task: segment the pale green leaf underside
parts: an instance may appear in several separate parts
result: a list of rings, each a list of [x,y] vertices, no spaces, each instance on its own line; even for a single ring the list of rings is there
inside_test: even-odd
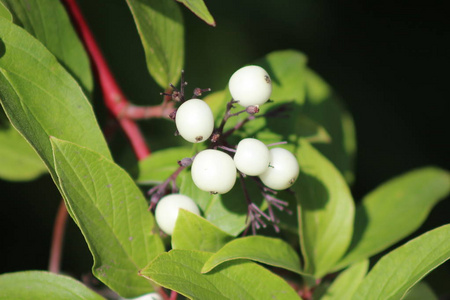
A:
[[[287,243],[280,239],[261,236],[251,236],[235,239],[227,244],[217,252],[211,256],[202,268],[202,273],[206,273],[225,262],[238,259],[247,259],[277,267],[301,274],[303,273],[300,264],[300,259],[294,249]]]
[[[2,128],[0,127],[0,178],[12,181],[22,181],[31,180],[48,171],[40,158],[21,135],[12,127]]]
[[[165,249],[159,236],[153,232],[155,226],[152,214],[148,211],[146,201],[141,192],[126,172],[112,161],[93,151],[69,142],[51,138],[54,154],[56,170],[65,199],[70,206],[94,258],[93,272],[95,276],[121,295],[125,297],[134,297],[153,290],[149,282],[138,276],[138,272]]]
[[[40,41],[59,61],[80,84],[85,92],[92,93],[93,89],[93,79],[88,56],[79,38],[61,1],[57,0],[36,0],[32,1],[24,0],[3,0],[10,8],[14,15],[14,19],[15,23],[21,26]]]
[[[298,203],[300,240],[305,262],[304,271],[319,279],[331,270],[346,251],[350,243],[353,229],[354,203],[349,189],[344,179],[336,168],[321,154],[305,141],[300,140],[296,153],[300,168],[300,175],[294,187]]]
[[[98,300],[105,299],[91,290],[80,282],[70,277],[42,271],[22,271],[24,272],[8,273],[0,275],[0,299],[22,299],[45,300],[58,300],[62,299],[69,300]]]
[[[216,252],[234,237],[221,230],[217,227],[203,218],[181,208],[178,215],[174,231],[172,237],[172,248],[175,249],[196,250],[208,252]]]
[[[410,241],[404,245],[394,250],[381,258],[361,283],[352,299],[355,300],[369,300],[374,299],[393,300],[401,299],[411,287],[427,274],[450,258],[450,223],[432,230]]]
[[[78,84],[43,45],[23,29],[0,17],[0,44],[5,47],[6,51],[0,58],[0,101],[9,119],[13,125],[29,142],[43,160],[54,177],[54,163],[49,137],[53,136],[74,142],[80,145],[86,146],[110,158],[110,152],[95,118],[92,108]]]
[[[215,26],[216,24],[214,19],[210,13],[203,0],[176,0],[181,3],[182,3],[190,10],[201,19],[211,26]]]
[[[326,292],[319,300],[334,300],[351,299],[356,290],[368,271],[369,265],[369,260],[364,260],[354,264],[344,271],[335,279]]]
[[[338,268],[343,267],[355,261],[366,258],[378,253],[404,238],[416,230],[424,221],[433,207],[450,193],[450,174],[445,170],[433,167],[426,167],[406,173],[383,184],[366,196],[356,210],[355,219],[355,230],[351,245],[348,252],[339,264]]]
[[[255,263],[247,261],[235,261],[224,263],[212,272],[207,274],[201,274],[201,269],[204,264],[213,253],[187,250],[176,250],[176,249],[158,256],[151,264],[141,271],[141,275],[167,288],[174,290],[183,295],[191,299],[208,300],[213,299],[217,300],[226,299],[282,300],[281,299],[291,300],[300,299],[294,290],[281,278]]]
[[[164,89],[168,88],[170,83],[176,84],[180,76],[184,61],[184,31],[182,15],[179,6],[173,1],[147,0],[126,0],[131,10],[144,48],[148,69],[151,75],[160,86]]]

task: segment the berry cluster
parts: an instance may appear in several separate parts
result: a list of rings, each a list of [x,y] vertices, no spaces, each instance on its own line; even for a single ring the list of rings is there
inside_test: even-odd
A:
[[[283,211],[287,203],[274,197],[276,190],[283,190],[292,186],[299,174],[299,167],[295,156],[289,151],[279,147],[273,148],[254,138],[246,138],[240,141],[237,146],[231,147],[225,139],[233,132],[246,123],[242,122],[227,132],[223,131],[228,118],[244,113],[248,114],[246,121],[252,120],[259,111],[259,107],[269,100],[272,89],[270,76],[264,69],[258,66],[246,66],[235,72],[230,78],[229,87],[232,99],[227,105],[227,110],[219,127],[215,130],[213,113],[207,103],[197,98],[205,90],[195,89],[193,99],[184,100],[184,88],[187,83],[182,79],[180,92],[173,86],[172,99],[181,102],[180,106],[171,116],[175,121],[177,133],[187,141],[194,143],[199,143],[207,140],[211,142],[208,149],[199,152],[192,158],[185,158],[179,162],[180,168],[166,181],[150,190],[152,207],[159,201],[155,211],[156,220],[162,230],[168,234],[172,234],[179,208],[186,209],[196,214],[200,213],[194,201],[185,195],[176,194],[175,179],[181,170],[191,166],[191,174],[193,182],[199,189],[215,194],[223,194],[229,192],[233,187],[238,176],[241,180],[248,205],[248,218],[254,233],[258,228],[267,226],[261,217],[272,223],[275,229],[279,230],[276,224],[278,220],[273,213],[272,205]],[[243,181],[243,177],[249,177],[256,181],[268,205],[268,214],[264,213],[250,200]],[[230,113],[236,103],[245,108],[237,113]],[[169,183],[172,183],[172,193],[162,198]]]

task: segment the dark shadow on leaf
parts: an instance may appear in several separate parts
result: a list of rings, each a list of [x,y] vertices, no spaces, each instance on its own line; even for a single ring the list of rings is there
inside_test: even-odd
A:
[[[1,38],[0,39],[0,59],[4,56],[6,52],[6,48],[5,44]]]
[[[209,272],[205,274],[202,275],[206,276],[211,275],[222,271],[232,266],[237,265],[247,262],[251,260],[243,259],[233,259],[235,260],[228,261],[220,264],[214,268]]]
[[[323,209],[328,202],[330,195],[325,185],[319,180],[315,177],[305,173],[301,172],[295,186],[297,201],[300,206],[301,210],[318,210]]]
[[[346,253],[347,254],[357,246],[361,240],[369,222],[367,211],[363,205],[359,205],[356,209],[355,214],[354,224],[353,226],[354,230],[352,238],[351,243]]]

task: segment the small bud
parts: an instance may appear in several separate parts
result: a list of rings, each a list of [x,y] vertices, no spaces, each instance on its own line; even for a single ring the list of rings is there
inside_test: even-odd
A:
[[[180,135],[178,130],[177,129],[174,133],[174,136],[179,136]]]
[[[252,115],[258,113],[260,110],[258,105],[250,105],[252,106],[248,106],[246,109],[246,111],[247,113]]]
[[[183,160],[178,161],[179,166],[184,167],[186,167],[192,164],[193,159],[189,157],[185,158],[181,159]]]
[[[176,109],[174,110],[169,114],[169,118],[173,120],[175,120],[176,116],[177,109],[176,111]]]
[[[221,134],[216,132],[212,134],[211,137],[211,142],[215,143],[219,140],[220,136],[220,135]]]

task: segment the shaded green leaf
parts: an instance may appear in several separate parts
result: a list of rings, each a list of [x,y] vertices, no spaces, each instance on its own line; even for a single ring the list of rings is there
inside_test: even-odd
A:
[[[8,20],[9,21],[13,21],[13,18],[10,12],[0,0],[0,17],[2,17]]]
[[[221,230],[217,227],[203,218],[185,210],[180,210],[177,219],[174,231],[172,237],[172,248],[175,249],[196,250],[210,252],[216,252],[234,237]]]
[[[80,282],[70,277],[42,271],[22,271],[24,272],[8,273],[0,275],[0,299],[22,299],[45,300],[57,300],[61,299],[74,300],[78,299],[83,300],[98,300],[105,299],[91,290]]]
[[[24,0],[3,0],[10,8],[14,15],[14,20],[16,24],[21,26],[40,41],[59,61],[80,84],[84,90],[90,95],[93,90],[93,79],[88,56],[78,36],[62,3],[58,0],[36,0],[32,1]]]
[[[427,274],[450,258],[450,223],[421,235],[389,253],[380,259],[359,286],[353,298],[355,300],[362,299],[364,300],[377,299],[391,300],[403,298],[409,289]]]
[[[203,0],[176,0],[181,3],[182,3],[190,10],[201,19],[211,26],[215,26],[216,24],[214,19],[210,13]]]
[[[332,143],[318,145],[315,147],[332,162],[344,176],[347,182],[351,183],[354,179],[354,163],[356,152],[356,137],[354,123],[350,114],[332,88],[312,70],[308,69],[304,71],[305,101],[302,109],[302,113],[306,114],[309,118],[322,125],[331,137]]]
[[[0,178],[12,181],[25,181],[34,179],[40,175],[46,173],[47,169],[40,158],[23,137],[11,126],[5,125],[4,127],[0,122]]]
[[[437,300],[439,299],[428,284],[424,281],[420,281],[411,288],[403,299],[408,300],[425,300],[423,299],[430,300]]]
[[[236,239],[230,242],[208,259],[202,269],[202,273],[206,273],[225,262],[238,259],[247,259],[277,267],[301,274],[302,274],[300,263],[300,259],[294,249],[289,244],[282,240],[277,238],[272,238],[261,236],[250,236]]]
[[[69,142],[51,138],[57,175],[66,202],[72,209],[73,214],[84,236],[94,258],[93,273],[98,278],[123,297],[135,297],[154,290],[149,282],[138,276],[138,271],[165,249],[158,234],[154,233],[155,223],[152,214],[148,212],[146,201],[141,192],[126,172],[112,161],[105,157],[91,150]]]
[[[141,271],[141,275],[167,288],[174,290],[183,295],[191,299],[256,299],[260,300],[269,299],[300,299],[294,290],[281,278],[255,263],[247,261],[234,261],[225,263],[216,268],[213,272],[206,274],[200,274],[202,266],[213,253],[187,250],[173,250],[159,256],[149,265]]]
[[[181,74],[184,58],[184,31],[182,15],[179,6],[173,1],[147,0],[126,0],[131,10],[144,48],[148,69],[151,75],[160,86],[165,89],[168,88],[170,83],[176,84]]]
[[[302,251],[304,258],[304,271],[319,279],[330,271],[345,252],[350,244],[353,228],[354,203],[349,189],[341,174],[326,158],[305,141],[300,140],[296,153],[300,168],[300,175],[294,187],[298,203],[299,223],[299,233]]]
[[[368,271],[369,263],[368,259],[354,264],[340,274],[333,282],[327,290],[325,294],[319,299],[324,300],[332,300],[351,299],[356,290]]]
[[[192,151],[192,147],[177,147],[175,148],[169,148],[162,150],[153,152],[152,155],[148,156],[146,159],[139,161],[139,174],[137,180],[138,184],[155,184],[160,183],[167,179],[171,174],[177,170],[179,166],[177,162],[182,159],[187,157],[191,157]]]
[[[356,210],[354,226],[355,230],[349,250],[339,263],[337,268],[343,267],[355,261],[369,257],[386,249],[415,231],[423,223],[433,207],[450,193],[450,174],[444,170],[432,167],[426,167],[406,173],[385,183],[366,196]]]
[[[96,120],[91,106],[77,83],[57,61],[43,45],[21,28],[0,17],[0,43],[7,49],[0,59],[0,101],[9,119],[13,125],[28,141],[36,151],[50,170],[51,174],[55,179],[53,156],[49,136],[53,136],[74,142],[80,145],[88,147],[109,158],[111,157],[105,140]]]

